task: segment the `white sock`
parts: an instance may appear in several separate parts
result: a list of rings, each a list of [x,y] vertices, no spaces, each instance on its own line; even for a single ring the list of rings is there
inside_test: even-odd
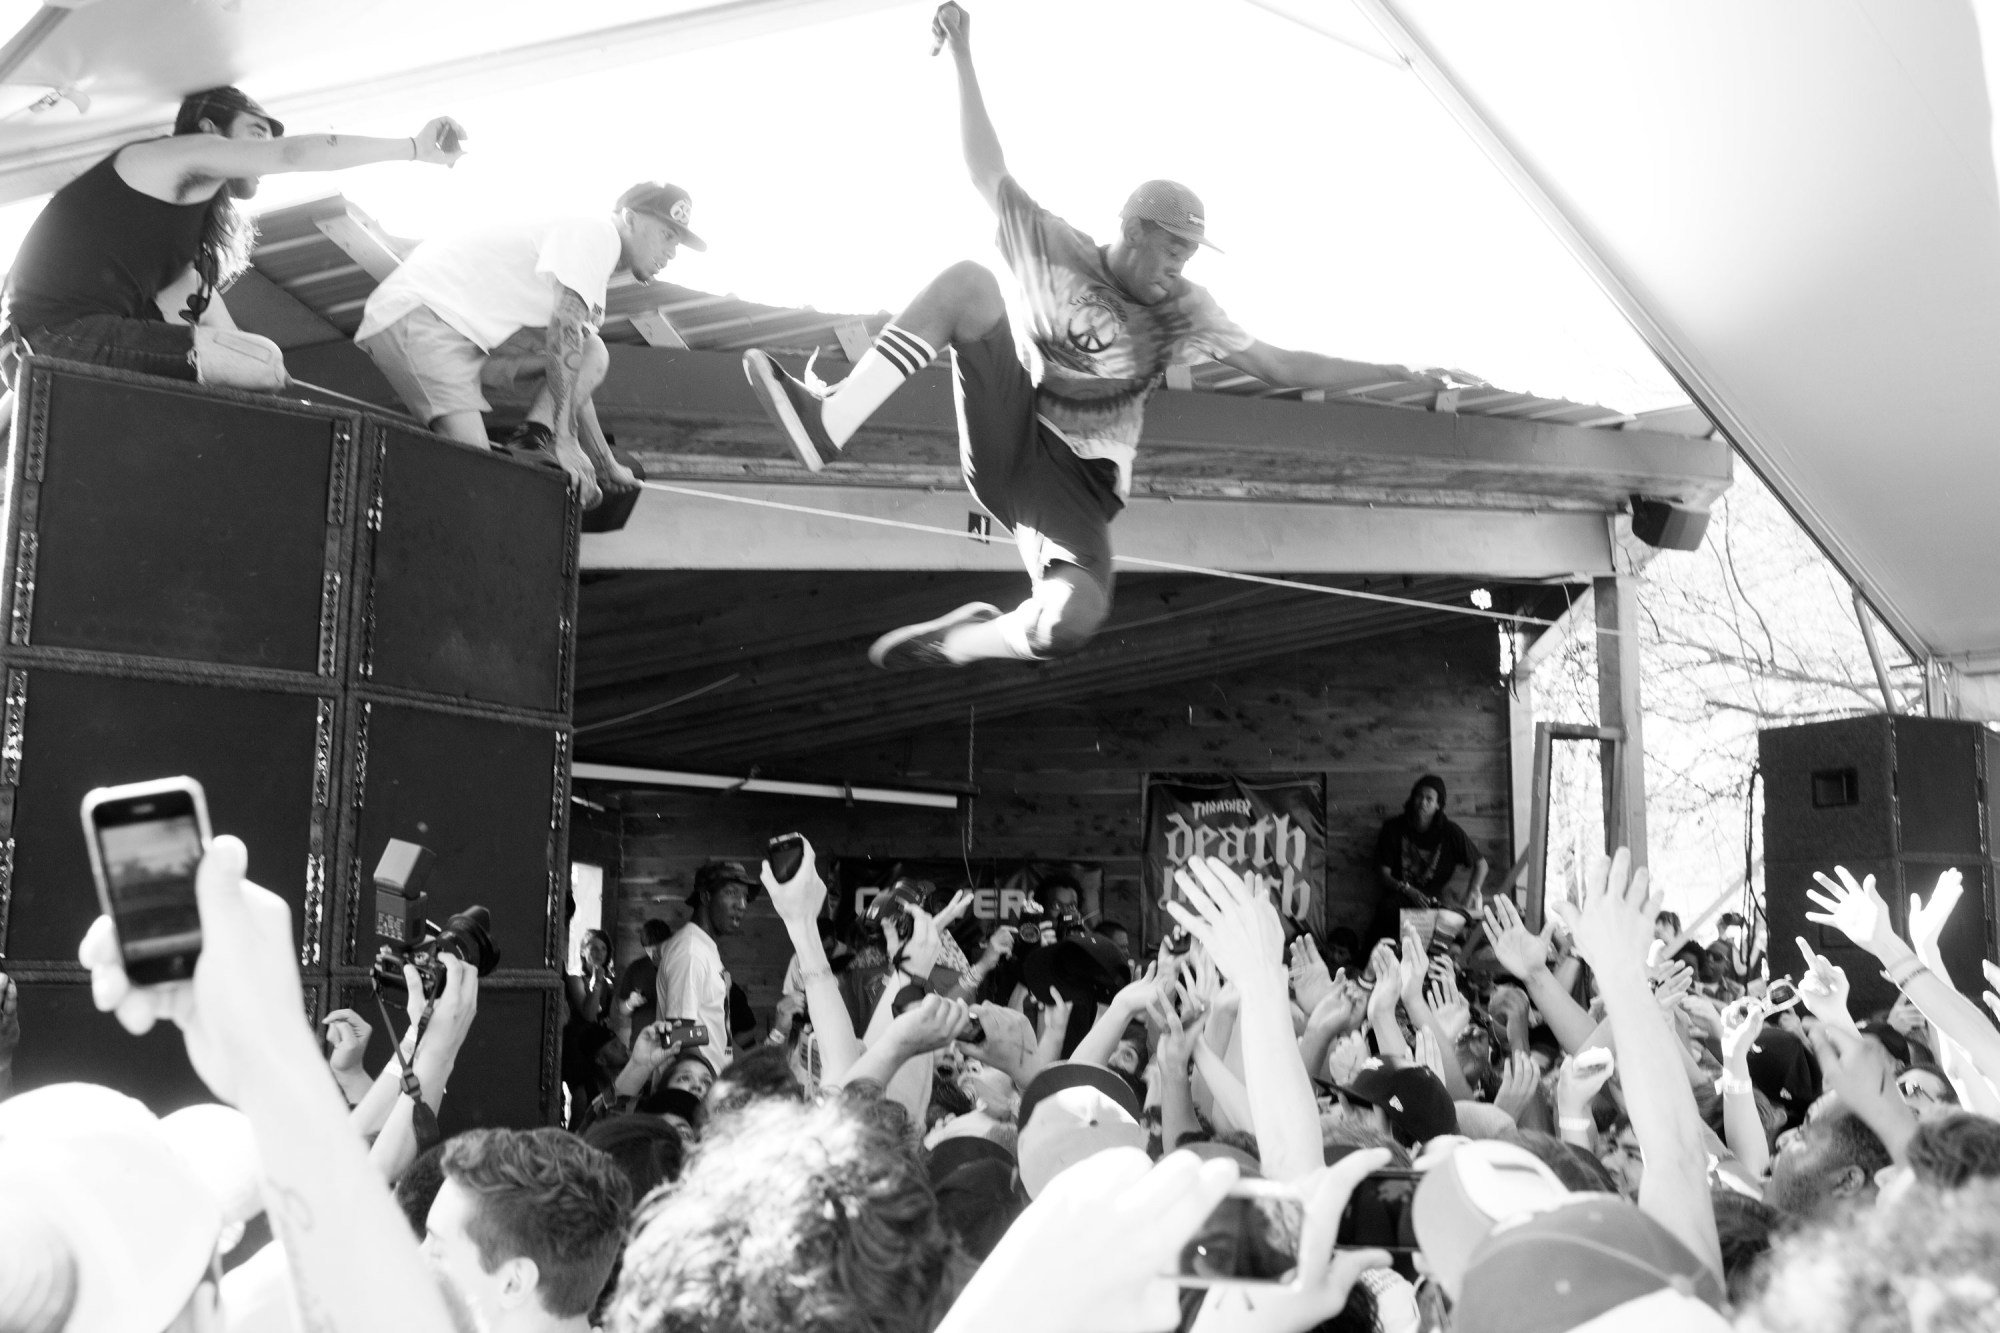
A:
[[[821,423],[836,446],[844,446],[857,430],[907,378],[928,366],[937,353],[926,341],[892,323],[885,326],[874,343],[849,374],[822,403]]]

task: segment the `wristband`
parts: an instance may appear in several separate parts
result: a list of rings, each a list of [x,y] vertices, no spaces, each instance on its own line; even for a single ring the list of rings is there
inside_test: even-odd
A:
[[[1747,1095],[1753,1092],[1752,1082],[1748,1074],[1737,1074],[1726,1070],[1714,1081],[1717,1093],[1724,1096],[1737,1095]]]
[[[1591,1132],[1595,1130],[1595,1122],[1591,1117],[1585,1116],[1578,1117],[1564,1116],[1559,1118],[1559,1128],[1564,1131],[1575,1132]]]
[[[830,978],[834,975],[831,967],[819,967],[810,969],[801,969],[799,976],[802,985],[824,978]]]
[[[1918,974],[1929,970],[1920,957],[1912,956],[1881,975],[1899,990],[1903,988]]]
[[[420,155],[416,137],[412,135],[409,139],[412,150],[411,161],[418,160]]]

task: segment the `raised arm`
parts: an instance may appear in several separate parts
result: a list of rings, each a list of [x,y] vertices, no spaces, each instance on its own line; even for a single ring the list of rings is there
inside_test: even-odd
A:
[[[970,15],[958,3],[941,4],[933,19],[933,34],[941,49],[948,46],[956,69],[959,94],[962,143],[966,165],[975,188],[991,208],[997,209],[1000,182],[1008,175],[1004,155],[981,93],[970,50]]]
[[[1650,990],[1645,963],[1659,901],[1649,895],[1647,871],[1629,872],[1629,855],[1622,847],[1607,865],[1601,856],[1591,860],[1582,907],[1566,902],[1553,904],[1598,980],[1615,1044],[1626,1103],[1646,1164],[1638,1203],[1720,1276],[1722,1259],[1707,1175],[1707,1151],[1701,1118],[1682,1068],[1674,1033]]]
[[[1556,924],[1552,916],[1539,934],[1527,930],[1512,900],[1496,893],[1486,904],[1485,925],[1497,959],[1519,981],[1566,1053],[1574,1054],[1583,1049],[1597,1025],[1548,968],[1549,942]]]
[[[801,866],[790,881],[780,882],[773,877],[768,861],[760,865],[760,877],[787,931],[800,965],[800,978],[821,1058],[823,1082],[839,1084],[863,1050],[818,932],[817,921],[827,893],[817,870],[810,842],[806,842]]]
[[[1272,385],[1282,387],[1336,391],[1361,389],[1376,384],[1418,381],[1444,387],[1439,377],[1404,366],[1350,361],[1313,352],[1284,349],[1257,340],[1248,347],[1221,358],[1223,363]]]
[[[412,137],[396,138],[329,134],[288,136],[281,138],[229,138],[209,133],[176,135],[132,144],[118,154],[116,171],[127,184],[149,195],[173,202],[200,196],[197,188],[220,181],[291,172],[333,171],[388,161],[418,161],[449,166],[464,154],[456,137],[448,150],[441,141],[447,127],[461,139],[465,130],[448,116],[430,120]]]

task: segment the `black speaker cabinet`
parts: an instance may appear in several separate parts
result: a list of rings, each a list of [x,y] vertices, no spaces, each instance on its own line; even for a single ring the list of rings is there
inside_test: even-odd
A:
[[[24,363],[8,452],[0,627],[0,964],[22,987],[23,1042],[15,1061],[19,1087],[75,1077],[109,1082],[163,1109],[205,1098],[172,1032],[135,1041],[93,1010],[75,947],[97,909],[78,813],[83,793],[96,786],[185,773],[203,782],[214,827],[247,841],[252,877],[291,905],[311,1019],[336,998],[363,1007],[374,944],[372,867],[391,836],[421,842],[437,853],[430,914],[438,920],[475,901],[489,907],[502,956],[445,1103],[447,1125],[550,1123],[559,1107],[560,932],[566,853],[578,513],[563,474],[457,444],[363,412],[228,392],[57,362]]]
[[[1946,965],[1959,989],[1975,996],[1985,987],[1979,961],[1995,957],[1996,902],[1989,773],[2000,753],[2000,739],[1977,723],[1880,714],[1762,731],[1758,739],[1765,800],[1764,818],[1766,903],[1774,971],[1796,976],[1804,966],[1794,938],[1801,936],[1847,970],[1857,1015],[1893,1002],[1895,990],[1880,978],[1880,966],[1833,931],[1804,919],[1814,908],[1805,895],[1815,884],[1812,873],[1844,865],[1858,877],[1873,873],[1899,933],[1904,933],[1910,896],[1928,899],[1940,873],[1956,867],[1964,878],[1965,892],[1941,942]]]

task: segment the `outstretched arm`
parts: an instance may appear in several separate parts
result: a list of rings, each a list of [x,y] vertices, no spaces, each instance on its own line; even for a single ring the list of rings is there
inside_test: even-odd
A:
[[[1004,155],[983,99],[971,55],[969,35],[970,15],[960,6],[949,2],[939,7],[933,21],[933,34],[942,46],[948,46],[956,68],[959,91],[962,144],[966,164],[976,189],[989,206],[997,210],[1000,183],[1008,174]]]
[[[393,138],[329,134],[234,139],[215,134],[186,134],[134,143],[118,153],[117,171],[127,184],[149,195],[176,203],[198,195],[197,187],[225,180],[291,172],[333,171],[387,161],[421,161],[449,166],[464,154],[457,141],[465,130],[449,117],[438,117],[409,138]],[[448,127],[456,137],[450,150],[443,146],[442,132]]]
[[[1223,363],[1275,386],[1307,389],[1354,390],[1384,383],[1400,383],[1416,380],[1444,387],[1438,377],[1403,366],[1356,362],[1307,351],[1287,350],[1257,340],[1248,347],[1221,358]]]

